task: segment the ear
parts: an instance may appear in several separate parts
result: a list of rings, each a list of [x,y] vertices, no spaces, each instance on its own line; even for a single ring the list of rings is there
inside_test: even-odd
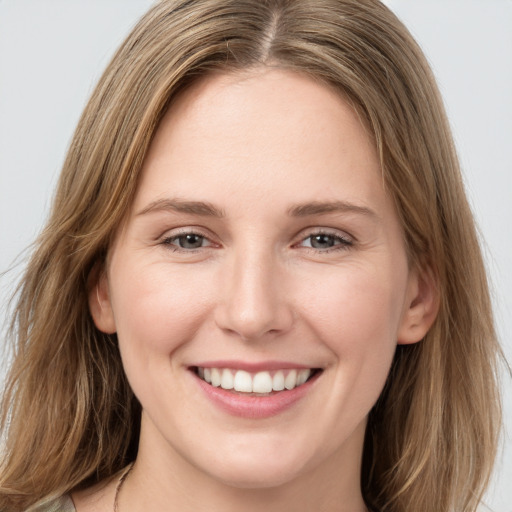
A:
[[[434,322],[438,313],[440,300],[436,277],[430,266],[426,266],[423,268],[415,268],[410,270],[406,300],[398,333],[398,344],[410,344],[418,342],[422,340]]]
[[[96,264],[93,268],[89,276],[88,283],[88,300],[90,313],[97,328],[101,331],[107,334],[112,334],[116,332],[115,320],[109,294],[108,280],[106,272],[102,265]]]

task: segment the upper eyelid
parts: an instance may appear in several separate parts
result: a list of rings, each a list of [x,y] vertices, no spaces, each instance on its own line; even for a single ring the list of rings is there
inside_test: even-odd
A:
[[[355,236],[348,232],[344,230],[337,228],[324,227],[318,226],[303,229],[297,234],[295,238],[297,241],[301,241],[309,237],[319,234],[328,235],[340,238],[349,241],[353,242],[353,243],[357,241]]]
[[[339,243],[333,245],[333,246],[323,249],[306,246],[303,246],[304,249],[322,252],[328,252],[333,250],[344,249],[350,248],[354,246],[354,241],[345,237],[340,236],[327,233],[314,233],[306,237],[300,239],[299,242],[295,243],[294,246],[299,246],[307,240],[319,234],[322,235],[332,236],[333,238],[338,239]]]
[[[203,232],[203,230],[196,228],[184,228],[180,229],[179,228],[172,230],[168,230],[157,239],[157,244],[168,248],[173,247],[176,252],[191,253],[203,250],[215,248],[215,246],[219,246],[219,242],[215,241],[213,237]],[[183,248],[174,243],[178,239],[181,237],[190,234],[198,236],[208,241],[207,245],[196,248]]]
[[[192,234],[204,237],[212,241],[213,235],[209,231],[196,227],[185,227],[181,228],[175,228],[166,230],[162,235],[157,238],[161,239],[166,240],[189,234]]]
[[[193,254],[202,250],[214,248],[218,243],[212,240],[211,236],[207,236],[197,230],[186,229],[179,232],[175,232],[170,234],[165,234],[161,237],[159,239],[158,245],[166,247],[167,250],[172,250],[174,252],[186,254]],[[173,242],[186,235],[196,235],[208,241],[207,245],[195,248],[188,248],[180,247]]]

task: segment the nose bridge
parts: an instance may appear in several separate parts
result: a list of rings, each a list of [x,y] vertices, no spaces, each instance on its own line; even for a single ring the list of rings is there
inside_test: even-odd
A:
[[[221,328],[237,333],[241,338],[248,340],[260,338],[269,333],[277,333],[286,331],[292,325],[293,315],[283,289],[283,269],[278,260],[269,248],[253,247],[247,250],[234,251],[230,263],[225,270],[222,299],[219,305],[218,323]]]

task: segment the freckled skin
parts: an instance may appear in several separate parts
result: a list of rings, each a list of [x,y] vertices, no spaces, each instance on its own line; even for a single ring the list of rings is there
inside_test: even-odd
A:
[[[233,510],[245,500],[247,510],[284,510],[291,506],[300,510],[336,510],[365,511],[359,488],[360,460],[367,415],[383,388],[397,343],[417,342],[425,332],[412,321],[418,276],[409,270],[400,227],[391,199],[384,193],[376,150],[355,113],[337,94],[306,77],[279,69],[262,69],[250,73],[206,77],[184,93],[164,117],[145,161],[141,182],[126,227],[119,232],[109,253],[107,271],[91,294],[91,311],[98,327],[107,332],[117,331],[126,374],[144,409],[139,456],[122,495],[125,511],[152,503],[152,510],[164,510],[170,499],[185,511],[209,502],[210,510]],[[256,362],[277,359],[324,370],[305,398],[279,415],[256,420],[227,415],[201,393],[189,368],[202,362],[229,359]],[[214,205],[223,215],[217,216],[165,209],[139,214],[152,202],[171,198]],[[356,205],[372,213],[351,210],[291,217],[289,210],[298,204],[335,201]],[[201,236],[197,248],[182,247],[186,232]],[[313,238],[320,232],[328,238]],[[324,245],[313,247],[319,239]]]

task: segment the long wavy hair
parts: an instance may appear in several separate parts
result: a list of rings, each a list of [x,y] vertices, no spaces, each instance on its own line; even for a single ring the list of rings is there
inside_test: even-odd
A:
[[[115,335],[106,335],[95,328],[88,309],[87,296],[91,271],[104,260],[114,234],[132,202],[145,156],[159,122],[177,94],[197,79],[212,72],[231,72],[270,64],[305,74],[340,91],[354,106],[373,136],[378,151],[384,181],[402,225],[411,264],[430,268],[436,279],[441,304],[435,324],[420,343],[398,347],[384,391],[370,414],[364,447],[361,485],[367,505],[384,512],[475,511],[488,482],[496,451],[500,422],[500,409],[496,368],[499,352],[494,329],[487,281],[473,218],[465,196],[456,153],[440,95],[425,57],[403,24],[378,0],[162,0],[142,18],[114,56],[91,97],[80,120],[66,158],[47,225],[40,236],[19,288],[10,336],[14,357],[3,396],[0,420],[4,443],[0,472],[0,510],[21,511],[46,498],[94,483],[111,475],[136,457],[141,409],[124,375]]]

